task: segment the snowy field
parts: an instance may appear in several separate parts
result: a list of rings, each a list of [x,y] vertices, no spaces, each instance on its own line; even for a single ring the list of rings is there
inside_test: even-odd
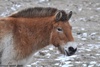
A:
[[[0,17],[5,17],[9,15],[14,12],[21,10],[25,8],[31,7],[35,7],[39,6],[44,7],[54,7],[56,8],[65,10],[66,12],[73,11],[73,15],[70,21],[73,28],[73,35],[75,39],[79,44],[78,46],[78,50],[75,55],[71,56],[65,56],[59,53],[56,48],[51,45],[44,48],[40,50],[36,53],[35,52],[33,62],[30,66],[29,64],[28,67],[100,67],[100,0],[0,0]]]

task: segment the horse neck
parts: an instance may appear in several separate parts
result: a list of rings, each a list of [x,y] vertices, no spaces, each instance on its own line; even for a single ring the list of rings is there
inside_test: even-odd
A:
[[[15,20],[18,20],[16,22],[12,22],[14,23],[12,24],[19,25],[19,27],[23,27],[24,30],[21,31],[24,32],[20,34],[23,36],[24,35],[28,38],[29,42],[28,40],[29,43],[34,43],[29,45],[28,43],[29,46],[28,47],[30,46],[30,49],[34,50],[35,51],[36,51],[48,45],[49,45],[50,38],[50,34],[52,30],[53,26],[53,23],[51,18],[37,18],[33,19],[35,18],[31,19],[27,18],[26,20],[26,18],[22,19],[23,18],[19,18]],[[18,34],[17,36],[15,32],[16,38],[17,40]],[[17,41],[20,42],[20,40]],[[25,33],[27,34],[24,34]],[[22,37],[21,38],[22,40]]]
[[[51,32],[53,28],[53,24],[51,20],[49,20],[50,18],[49,19],[39,20],[39,22],[34,23],[35,28],[37,33],[36,36],[38,39],[38,41],[41,41],[37,43],[39,44],[37,44],[39,49],[40,49],[48,45],[49,45],[50,37]]]
[[[17,52],[21,52],[23,54],[17,53],[19,54],[18,57],[18,58],[22,59],[20,58],[24,58],[30,55],[40,49],[48,45],[49,45],[50,36],[51,30],[52,32],[53,25],[52,18],[31,18],[33,19],[25,18],[17,18],[7,17],[9,18],[5,18],[4,21],[7,27],[7,28],[3,30],[5,31],[7,29],[7,31],[11,31],[11,32],[13,36],[13,38],[15,49]],[[3,29],[4,27],[0,25],[0,30],[1,28]],[[1,36],[1,32],[0,34]]]

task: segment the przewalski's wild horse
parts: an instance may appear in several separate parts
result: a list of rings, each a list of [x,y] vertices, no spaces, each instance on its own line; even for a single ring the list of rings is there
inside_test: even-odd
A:
[[[69,19],[70,19],[72,15],[72,11],[70,11],[67,15],[66,12],[63,10],[59,10],[55,8],[46,7],[44,8],[40,7],[36,7],[34,8],[30,8],[20,11],[9,16],[5,18],[0,18],[0,51],[3,51],[1,60],[1,64],[6,65],[14,65],[12,64],[21,65],[21,64],[23,65],[27,64],[28,61],[36,51],[50,44],[52,44],[56,47],[58,47],[58,49],[61,53],[69,56],[74,54],[75,53],[77,49],[76,45],[78,44],[74,42],[74,39],[71,32],[72,28],[70,24],[69,23]]]

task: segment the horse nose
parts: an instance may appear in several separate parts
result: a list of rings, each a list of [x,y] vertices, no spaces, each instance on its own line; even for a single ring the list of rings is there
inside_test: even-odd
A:
[[[69,47],[68,50],[68,56],[70,56],[74,54],[77,50],[77,48]]]

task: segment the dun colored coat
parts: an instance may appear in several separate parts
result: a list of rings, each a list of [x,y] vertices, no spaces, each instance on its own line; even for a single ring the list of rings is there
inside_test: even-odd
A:
[[[38,50],[50,44],[52,44],[56,47],[58,47],[58,49],[61,53],[69,56],[74,54],[75,53],[77,49],[76,45],[78,44],[74,42],[74,39],[71,32],[72,28],[69,23],[69,20],[72,15],[72,11],[70,11],[67,15],[66,12],[63,10],[59,10],[55,8],[48,7],[46,8],[40,7],[36,7],[34,8],[29,8],[18,12],[9,16],[4,18],[0,18],[0,51],[2,51],[1,64],[4,65],[26,65],[32,61],[29,60],[33,60],[32,57],[33,54]]]

